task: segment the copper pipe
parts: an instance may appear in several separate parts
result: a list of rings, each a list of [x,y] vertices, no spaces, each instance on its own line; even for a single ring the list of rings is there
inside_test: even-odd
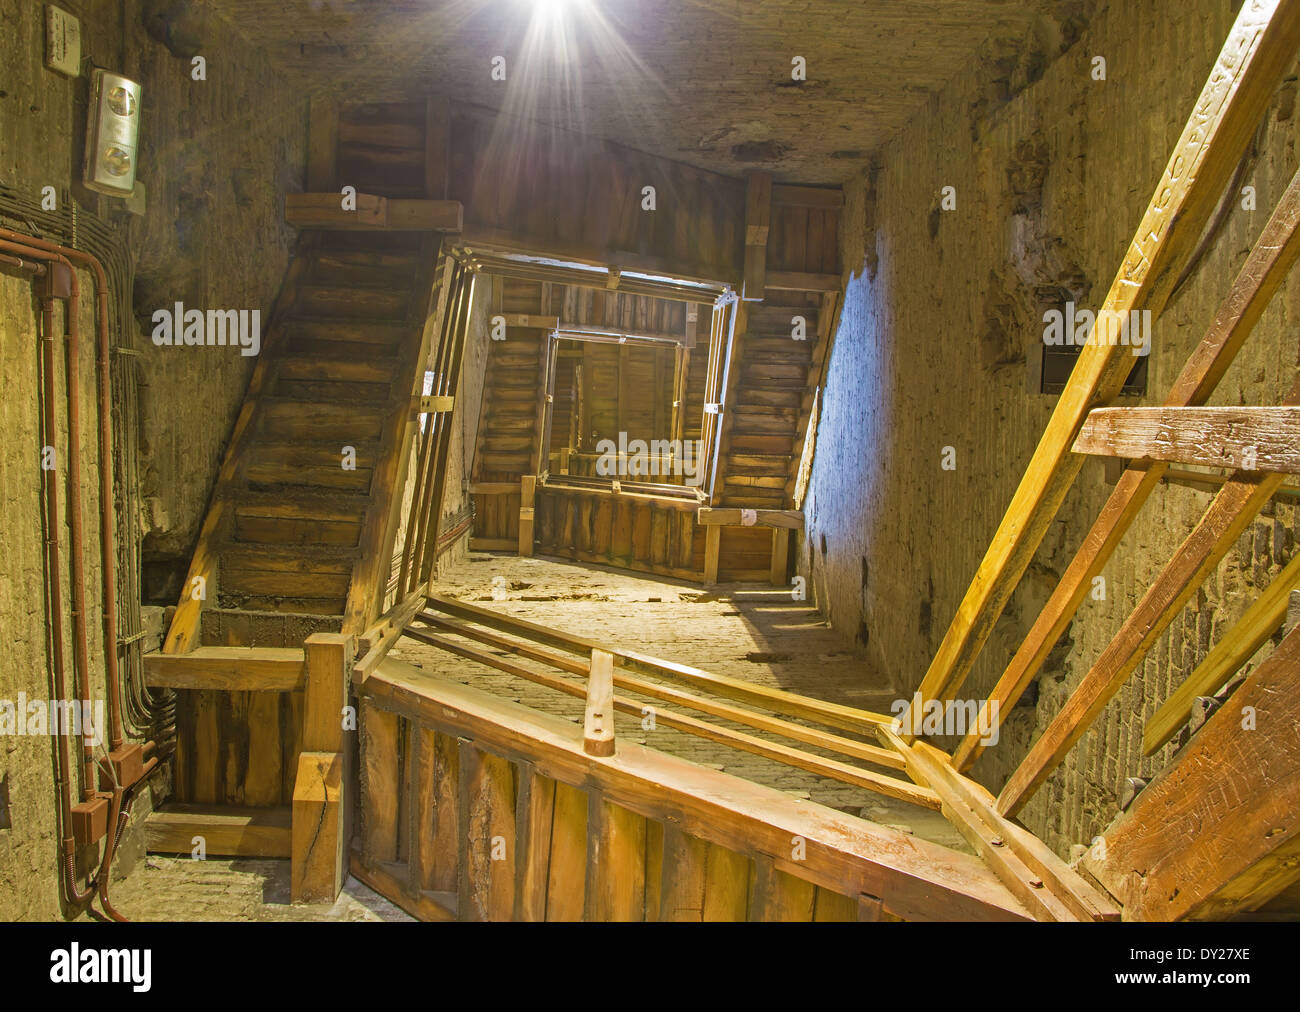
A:
[[[46,272],[45,267],[39,263],[23,260],[22,258],[5,255],[0,255],[0,265],[6,266],[29,273],[36,277],[43,277]]]
[[[49,570],[52,648],[56,698],[63,699],[66,695],[66,676],[63,654],[62,619],[62,594],[60,572],[58,499],[57,482],[51,477],[46,477],[47,553]],[[76,883],[75,839],[71,829],[72,792],[71,763],[65,742],[61,739],[56,747],[62,840],[64,885],[69,901],[79,907],[93,898],[94,889],[79,890]],[[55,369],[53,308],[54,296],[46,295],[42,297],[43,425],[51,446],[58,433],[54,414],[55,394]],[[36,250],[13,242],[0,241],[0,248],[38,259],[62,263],[72,275],[73,292],[77,291],[75,272],[68,260],[60,255]],[[88,799],[93,793],[92,769],[85,769],[82,794]],[[70,526],[78,527],[79,514],[72,513],[71,499],[77,486],[70,484]],[[69,319],[76,320],[75,308],[68,311]],[[90,750],[83,737],[83,748],[88,758]],[[83,666],[81,674],[88,680],[88,673]],[[88,699],[88,691],[81,698]]]
[[[117,644],[117,603],[114,500],[114,467],[112,449],[111,355],[108,327],[108,283],[106,273],[98,258],[85,252],[0,228],[1,237],[88,267],[94,275],[98,366],[100,491],[100,529],[105,659],[111,724],[110,747],[113,752],[121,748],[124,740]],[[77,277],[73,270],[74,300],[77,292]]]

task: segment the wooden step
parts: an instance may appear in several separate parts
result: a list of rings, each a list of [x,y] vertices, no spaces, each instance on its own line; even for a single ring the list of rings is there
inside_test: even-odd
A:
[[[295,306],[301,313],[358,319],[396,321],[405,317],[410,297],[407,292],[368,288],[326,287],[308,285],[298,288]]]
[[[351,345],[383,345],[394,347],[411,335],[412,326],[405,322],[381,322],[358,320],[325,319],[304,314],[295,314],[286,324],[286,337],[290,347],[304,346],[312,348],[341,342]],[[392,355],[393,351],[372,351],[371,354]],[[321,347],[328,354],[339,354]]]
[[[244,478],[250,486],[285,485],[294,486],[309,486],[364,493],[369,492],[373,478],[374,444],[363,443],[355,447],[355,469],[345,470],[342,466],[344,459],[341,445],[319,446],[294,443],[275,443],[259,442],[250,446],[247,452],[248,460],[244,468]]]
[[[274,383],[271,396],[280,401],[294,401],[338,404],[342,406],[374,407],[386,404],[392,396],[392,383],[317,381],[278,379]]]
[[[223,608],[214,602],[209,602],[209,606],[203,610],[200,627],[200,643],[205,646],[232,645],[283,647],[300,647],[306,638],[316,632],[339,632],[342,622],[342,615],[254,611],[245,609]]]
[[[330,520],[360,519],[370,506],[370,498],[363,494],[332,490],[314,490],[288,489],[272,491],[245,489],[230,492],[236,512],[251,515]]]
[[[291,812],[288,806],[269,808],[239,808],[227,806],[192,805],[172,802],[151,813],[145,823],[146,848],[150,853],[193,854],[195,836],[203,839],[206,856],[274,858],[291,858]]]
[[[310,356],[297,356],[284,359],[277,364],[279,379],[330,381],[389,385],[397,375],[400,365],[396,357],[373,355],[363,358],[336,356],[320,353]]]
[[[272,441],[308,440],[314,442],[339,441],[341,445],[356,445],[361,442],[376,441],[382,436],[386,410],[354,405],[342,406],[325,402],[308,402],[267,398],[263,413],[262,436]]]

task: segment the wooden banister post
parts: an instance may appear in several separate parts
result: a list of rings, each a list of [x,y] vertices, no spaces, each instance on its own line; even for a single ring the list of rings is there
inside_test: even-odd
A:
[[[292,840],[291,895],[292,902],[333,902],[341,890],[346,871],[345,853],[352,799],[347,796],[349,757],[353,752],[352,739],[343,729],[344,709],[347,699],[348,673],[353,663],[354,638],[337,633],[316,633],[305,641],[307,671],[303,728],[294,789],[291,829]]]
[[[593,648],[588,678],[584,724],[584,751],[589,755],[606,757],[615,754],[613,659],[612,653]]]

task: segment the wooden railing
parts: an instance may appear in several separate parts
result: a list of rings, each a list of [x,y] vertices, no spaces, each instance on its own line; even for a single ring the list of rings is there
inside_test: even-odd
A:
[[[999,709],[1006,714],[1031,683],[1142,506],[1173,464],[1215,464],[1235,469],[1221,482],[1209,508],[1003,787],[995,802],[962,785],[983,826],[1002,833],[1087,730],[1260,510],[1297,468],[1295,448],[1300,426],[1300,378],[1279,408],[1203,408],[1300,253],[1300,178],[1297,173],[1269,220],[1221,307],[1160,408],[1103,408],[1118,392],[1132,365],[1129,346],[1093,337],[1083,351],[992,542],[924,678],[912,709],[955,697],[1089,453],[1131,460],[1029,633],[982,705],[978,729]],[[1132,310],[1159,314],[1300,45],[1300,4],[1294,0],[1245,3],[1177,145],[1098,315],[1095,334],[1118,333]],[[1170,739],[1187,718],[1195,698],[1220,689],[1282,621],[1285,596],[1300,577],[1300,565],[1289,565],[1190,679],[1148,723],[1145,750],[1149,755]],[[945,797],[982,751],[981,731],[971,730],[948,760],[910,734],[886,732],[917,783],[926,783]],[[1024,875],[970,823],[971,841],[1013,891]],[[1247,869],[1229,853],[1212,870],[1220,885]],[[1126,872],[1109,874],[1103,860],[1088,867],[1114,891]],[[1187,916],[1190,908],[1165,906],[1158,915]],[[1233,755],[1224,755],[1222,775],[1238,770]],[[1264,795],[1274,789],[1242,772]],[[1255,889],[1249,903],[1267,900],[1267,890]],[[1300,670],[1291,665],[1289,679],[1300,689]],[[1275,891],[1285,887],[1287,876],[1274,876]],[[1300,774],[1293,754],[1290,776]],[[1019,855],[1031,869],[1033,854]],[[913,728],[909,711],[901,727]],[[1262,798],[1248,804],[1267,809]]]

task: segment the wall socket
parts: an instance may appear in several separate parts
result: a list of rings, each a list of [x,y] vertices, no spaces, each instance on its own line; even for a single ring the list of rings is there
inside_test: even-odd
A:
[[[53,5],[46,5],[46,37],[45,60],[47,67],[72,77],[80,77],[81,53],[81,42],[80,25],[78,19],[69,13]]]

